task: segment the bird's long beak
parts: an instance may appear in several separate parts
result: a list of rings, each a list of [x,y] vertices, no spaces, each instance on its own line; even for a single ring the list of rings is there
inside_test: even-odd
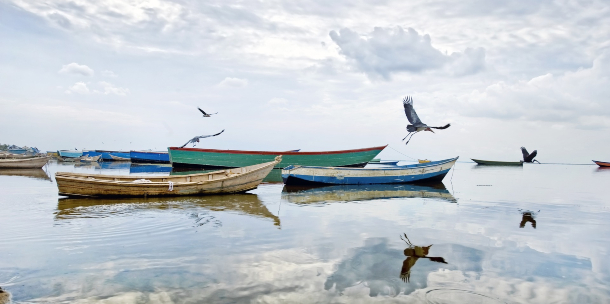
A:
[[[427,128],[426,131],[431,131],[429,132],[435,133],[431,128]]]

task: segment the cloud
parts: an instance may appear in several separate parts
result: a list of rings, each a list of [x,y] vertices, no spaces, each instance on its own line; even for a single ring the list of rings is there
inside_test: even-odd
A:
[[[113,94],[121,96],[125,96],[130,93],[129,89],[125,88],[116,87],[110,83],[103,81],[99,83],[103,88],[104,90],[103,92],[97,91],[95,92],[98,93],[107,95],[109,94]]]
[[[62,67],[58,72],[58,73],[63,74],[72,74],[90,77],[94,75],[94,70],[85,65],[81,65],[77,63],[74,62],[63,66]]]
[[[109,70],[105,70],[101,72],[102,76],[106,77],[115,78],[119,76],[117,75],[113,72]]]
[[[535,77],[527,81],[519,81],[512,83],[501,81],[488,86],[482,91],[476,90],[461,99],[459,107],[461,113],[467,116],[494,118],[504,120],[540,121],[565,123],[577,125],[582,128],[593,129],[597,128],[610,127],[610,103],[607,98],[610,94],[610,51],[596,58],[591,68],[558,74],[559,75],[549,73]]]
[[[288,102],[286,99],[282,98],[273,98],[267,102],[270,104],[284,104]]]
[[[89,94],[90,92],[89,88],[88,88],[86,83],[82,82],[76,82],[73,86],[69,87],[65,92],[67,94],[75,93],[82,94]]]
[[[475,73],[482,70],[485,65],[485,52],[483,48],[472,49],[468,48],[464,53],[453,53],[447,56],[431,45],[431,39],[429,35],[421,35],[411,27],[405,31],[402,27],[388,28],[376,27],[369,35],[365,37],[347,28],[342,29],[338,32],[332,30],[329,34],[331,38],[340,48],[340,53],[346,57],[356,68],[371,78],[381,78],[389,81],[391,74],[401,72],[420,73],[430,70],[437,70],[446,66],[452,75],[461,76]]]
[[[223,87],[244,87],[248,85],[248,80],[246,79],[234,78],[230,77],[226,77],[225,79],[218,84],[218,86]]]

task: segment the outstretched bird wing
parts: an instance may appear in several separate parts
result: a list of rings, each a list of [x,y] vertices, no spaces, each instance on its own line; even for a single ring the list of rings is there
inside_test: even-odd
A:
[[[202,115],[207,115],[207,113],[200,108],[198,106],[198,110],[204,114]]]
[[[431,127],[429,128],[438,129],[446,129],[452,125],[450,124],[446,124],[446,125],[439,127]]]
[[[182,146],[180,147],[182,148],[189,144],[189,143],[198,142],[199,139],[211,137],[219,135],[224,132],[224,128],[221,132],[211,135],[207,135],[197,136],[193,138],[186,143]]]
[[[524,161],[528,158],[529,154],[525,147],[521,147],[521,149],[523,156]]]
[[[413,105],[413,101],[411,97],[407,97],[403,99],[403,105],[405,113],[410,123],[416,127],[427,127],[427,125],[422,122],[415,111]]]

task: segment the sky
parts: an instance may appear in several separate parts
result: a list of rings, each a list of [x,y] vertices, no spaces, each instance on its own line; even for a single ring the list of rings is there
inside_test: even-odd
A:
[[[351,149],[389,145],[379,156],[385,159],[437,159],[455,157],[513,161],[521,158],[520,146],[537,151],[540,162],[588,163],[592,159],[608,160],[610,155],[610,1],[536,1],[511,0],[494,2],[480,0],[446,1],[343,0],[331,1],[272,1],[54,0],[42,1],[0,0],[0,143],[34,146],[42,150],[72,149],[163,150],[170,146],[180,146],[192,137],[226,131],[219,136],[202,140],[196,147],[222,149],[282,151],[288,150],[317,151]],[[449,129],[417,133],[407,146],[403,141],[408,123],[401,104],[404,96],[412,96],[419,118],[431,127],[452,123]],[[204,119],[196,107],[218,114]]]

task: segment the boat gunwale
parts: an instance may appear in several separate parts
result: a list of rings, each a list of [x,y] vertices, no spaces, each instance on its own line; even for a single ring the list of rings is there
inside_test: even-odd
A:
[[[313,155],[340,154],[345,154],[350,153],[365,152],[385,149],[387,145],[381,146],[366,148],[346,150],[327,151],[305,152],[298,152],[280,151],[276,152],[270,151],[259,151],[237,150],[223,150],[211,149],[189,148],[172,147],[168,147],[168,151],[178,151],[201,152],[214,153],[237,154],[267,155]]]
[[[132,152],[138,153],[153,154],[167,154],[170,152],[162,151],[143,151],[133,150],[128,151],[131,153]]]
[[[221,173],[228,173],[227,170],[223,170],[185,175],[169,176],[149,176],[109,175],[100,175],[106,178],[128,178],[131,180],[112,180],[93,178],[88,178],[96,175],[82,173],[56,172],[55,177],[65,180],[92,183],[138,186],[166,186],[169,182],[173,183],[174,187],[178,186],[199,185],[214,182],[226,181],[231,179],[235,179],[251,173],[266,169],[270,165],[274,165],[278,162],[275,161],[264,163],[240,168],[244,168],[260,166],[260,167],[241,173],[236,173],[235,175],[222,177],[222,178],[204,181],[188,182],[174,182],[170,180],[159,182],[144,182],[136,183],[135,180],[140,179],[154,178],[169,179],[186,179],[186,177],[199,176],[203,176]]]
[[[0,158],[0,163],[23,162],[46,159],[48,160],[52,157],[48,156],[42,156],[40,157],[22,158]]]
[[[610,167],[610,162],[599,161],[593,160],[592,161],[599,166],[604,167]]]
[[[446,164],[457,160],[459,157],[454,158],[441,160],[435,162],[421,163],[403,166],[399,166],[379,168],[365,168],[343,167],[336,167],[314,166],[293,166],[292,168],[288,167],[283,168],[282,171],[290,171],[303,168],[306,169],[311,169],[334,170],[355,170],[363,172],[364,171],[370,171],[374,172],[383,171],[390,171],[409,170],[433,167]]]

